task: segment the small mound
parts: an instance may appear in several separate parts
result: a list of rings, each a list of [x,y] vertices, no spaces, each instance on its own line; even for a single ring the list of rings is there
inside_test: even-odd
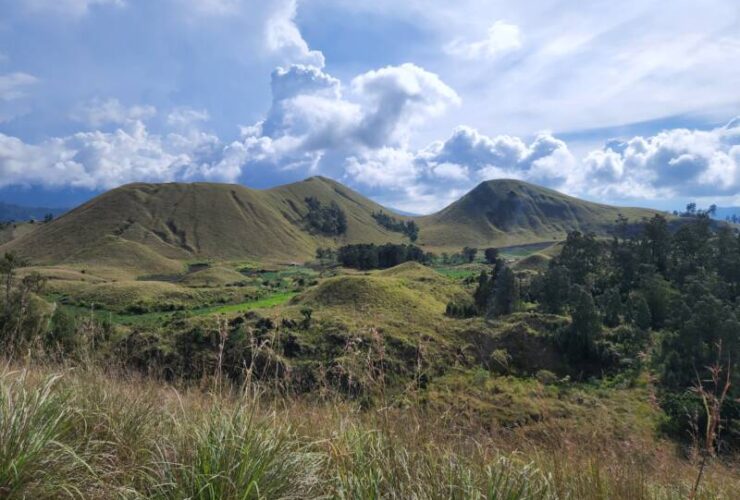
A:
[[[520,260],[513,266],[518,270],[523,270],[539,272],[543,272],[547,270],[551,258],[545,255],[539,253],[535,253]]]
[[[436,272],[432,269],[417,262],[409,261],[387,269],[378,272],[377,275],[387,277],[412,279],[422,281],[446,281],[445,277]]]
[[[384,278],[373,276],[341,276],[328,279],[299,299],[302,303],[320,308],[325,307],[337,307],[359,313],[377,313],[406,316],[410,312],[416,317],[420,314],[430,316],[438,315],[444,313],[445,303],[436,300],[433,296],[422,293],[406,286],[403,281],[392,278]]]
[[[83,262],[92,266],[104,267],[108,266],[128,270],[135,274],[141,275],[166,274],[177,274],[183,271],[182,263],[162,256],[144,245],[128,240],[112,236],[104,237],[100,244],[86,249],[73,255],[66,259],[67,262]]]
[[[182,284],[193,287],[212,287],[223,286],[245,281],[245,276],[235,270],[225,267],[217,266],[215,267],[209,267],[189,274],[182,279]]]
[[[133,304],[151,306],[156,309],[164,304],[177,305],[183,305],[199,298],[198,292],[170,283],[150,281],[124,281],[98,284],[84,287],[77,292],[73,298],[81,303],[101,305],[113,310],[121,310]]]
[[[82,271],[78,269],[62,267],[29,267],[20,269],[19,274],[21,277],[33,272],[37,272],[42,276],[50,281],[76,282],[99,283],[106,280]]]

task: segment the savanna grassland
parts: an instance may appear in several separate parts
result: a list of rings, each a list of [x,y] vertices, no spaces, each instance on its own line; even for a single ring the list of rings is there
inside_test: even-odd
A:
[[[737,359],[740,327],[736,312],[740,289],[740,240],[733,226],[713,224],[702,212],[679,217],[592,204],[510,180],[484,184],[440,213],[418,219],[395,214],[326,179],[318,178],[264,192],[226,185],[132,185],[107,194],[56,220],[8,230],[2,250],[0,311],[0,496],[10,498],[688,498],[734,498],[740,487],[737,451],[740,440]]]

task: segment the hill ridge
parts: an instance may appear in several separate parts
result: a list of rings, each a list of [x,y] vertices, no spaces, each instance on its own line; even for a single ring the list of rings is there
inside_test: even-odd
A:
[[[16,251],[41,264],[100,261],[112,266],[118,260],[132,266],[132,255],[140,255],[149,272],[154,265],[154,255],[159,255],[170,270],[173,261],[250,259],[287,262],[303,261],[312,257],[318,247],[332,247],[353,243],[409,243],[408,238],[381,225],[372,215],[379,210],[400,220],[411,219],[377,203],[335,180],[320,176],[314,176],[303,180],[266,189],[254,189],[242,185],[204,182],[186,183],[133,183],[108,191],[70,211],[51,222],[0,247],[0,251]],[[419,244],[432,251],[458,250],[464,246],[503,246],[563,239],[569,230],[578,229],[606,234],[619,213],[635,220],[658,212],[653,210],[615,207],[581,200],[556,191],[513,179],[485,180],[458,200],[436,213],[413,218],[420,227]],[[324,234],[307,225],[308,197],[317,200],[321,206],[337,205],[346,215],[346,232],[338,235]],[[105,256],[94,250],[98,247],[108,247],[114,254]]]

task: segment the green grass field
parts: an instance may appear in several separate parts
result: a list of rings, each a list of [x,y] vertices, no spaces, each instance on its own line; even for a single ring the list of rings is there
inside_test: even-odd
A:
[[[281,292],[273,295],[256,300],[235,304],[231,304],[207,307],[201,307],[172,312],[157,312],[137,314],[124,314],[102,309],[88,308],[78,306],[62,305],[63,308],[75,316],[88,315],[93,314],[99,321],[107,321],[117,325],[136,326],[143,327],[147,326],[154,327],[162,324],[176,315],[197,316],[203,316],[215,314],[225,314],[242,313],[250,310],[271,308],[286,303],[296,296],[297,292]]]

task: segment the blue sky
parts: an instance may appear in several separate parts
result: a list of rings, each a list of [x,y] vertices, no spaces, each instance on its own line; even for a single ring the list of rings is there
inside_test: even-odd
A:
[[[734,0],[677,1],[561,1],[419,0],[362,2],[339,0],[0,0],[0,200],[33,205],[71,206],[105,190],[130,182],[215,181],[266,187],[318,174],[330,176],[385,204],[419,214],[439,209],[483,180],[500,177],[519,178],[593,200],[675,209],[690,200],[723,205],[740,204],[740,37],[740,4]]]

